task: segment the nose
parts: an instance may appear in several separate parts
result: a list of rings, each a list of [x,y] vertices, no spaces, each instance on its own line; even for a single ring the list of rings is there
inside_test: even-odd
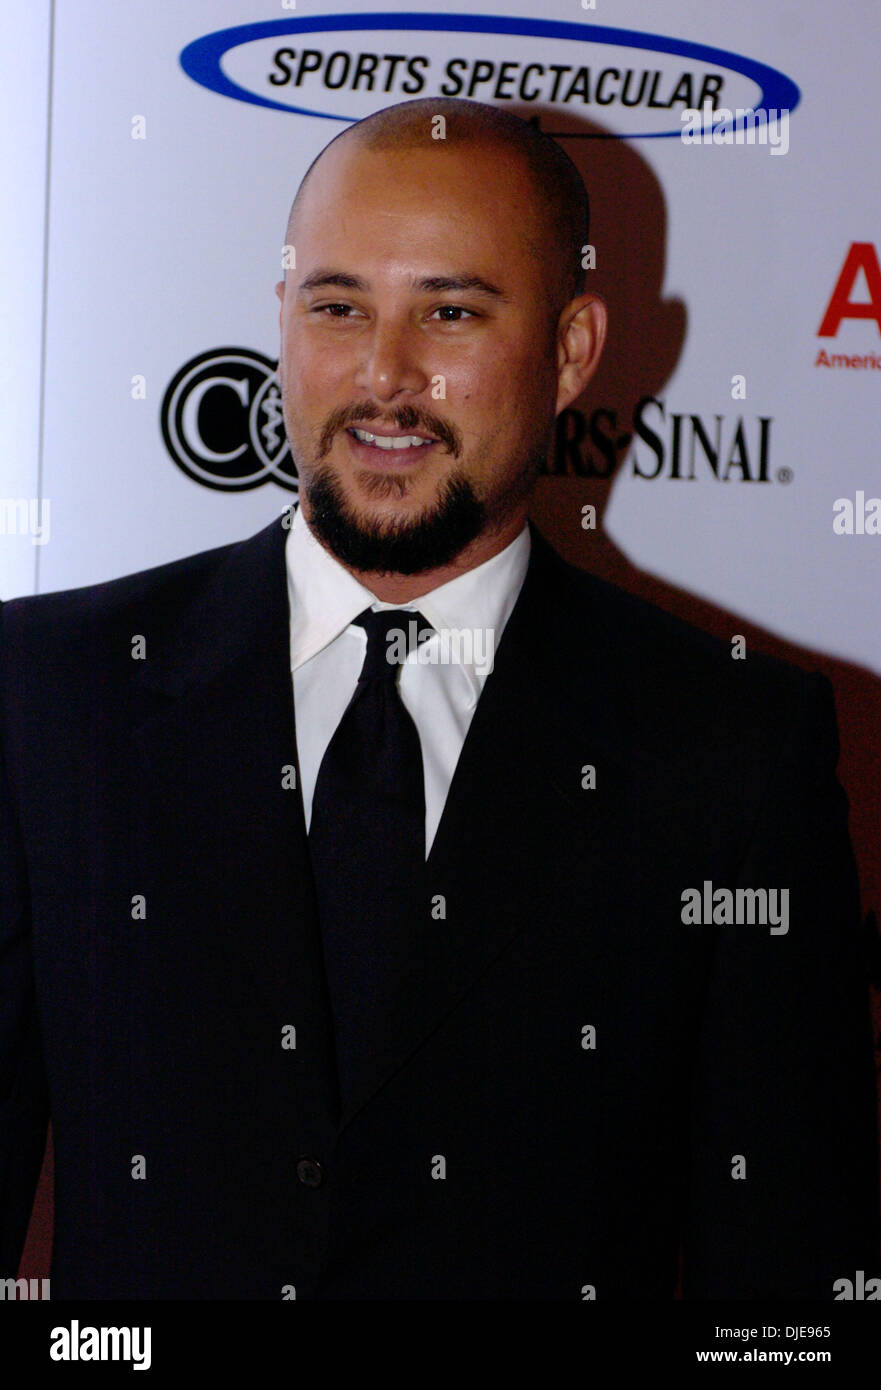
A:
[[[362,339],[362,354],[354,384],[378,400],[390,401],[400,394],[417,395],[426,389],[429,379],[418,358],[418,345],[406,325],[388,321],[375,323],[371,332]]]

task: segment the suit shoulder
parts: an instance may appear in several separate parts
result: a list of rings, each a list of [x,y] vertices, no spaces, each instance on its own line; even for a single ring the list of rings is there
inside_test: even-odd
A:
[[[823,674],[810,673],[783,659],[753,650],[747,641],[739,656],[731,640],[722,639],[597,576],[558,558],[570,605],[576,605],[584,631],[594,628],[634,685],[641,685],[663,719],[664,708],[688,711],[693,718],[725,718],[726,709],[736,721],[759,722],[767,729],[782,720],[788,722],[807,699],[816,698],[826,707],[831,703],[831,685]],[[585,677],[589,678],[589,644],[585,644]],[[737,618],[732,619],[731,639],[738,635]]]
[[[149,614],[153,620],[173,619],[208,576],[220,566],[239,542],[219,546],[123,576],[89,585],[14,598],[0,602],[4,645],[9,649],[19,643],[23,649],[61,641],[66,637],[74,639],[85,631],[106,630],[129,626],[131,619]]]

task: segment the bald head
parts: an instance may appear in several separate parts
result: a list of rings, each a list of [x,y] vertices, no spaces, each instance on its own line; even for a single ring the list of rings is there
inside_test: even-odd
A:
[[[402,103],[379,111],[339,133],[309,166],[292,204],[285,239],[288,244],[296,243],[296,221],[312,172],[332,147],[348,141],[373,153],[425,150],[426,157],[443,157],[444,151],[471,146],[491,152],[497,150],[522,161],[533,195],[532,206],[522,222],[531,253],[546,266],[551,316],[554,320],[565,305],[585,291],[585,272],[582,266],[582,249],[589,239],[589,205],[587,192],[577,168],[556,142],[529,123],[497,107],[469,100],[428,98]],[[528,236],[527,227],[541,229]]]

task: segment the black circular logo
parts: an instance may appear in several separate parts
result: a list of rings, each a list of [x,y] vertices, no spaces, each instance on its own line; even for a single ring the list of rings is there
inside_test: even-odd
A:
[[[205,486],[224,491],[240,491],[255,488],[271,480],[297,494],[298,482],[284,427],[280,384],[277,377],[277,362],[247,348],[227,347],[207,351],[184,364],[165,391],[161,409],[161,432],[170,456],[189,477]]]

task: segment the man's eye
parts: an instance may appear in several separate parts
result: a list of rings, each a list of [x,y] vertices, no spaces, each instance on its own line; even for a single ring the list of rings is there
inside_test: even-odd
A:
[[[311,312],[320,315],[328,316],[336,318],[344,318],[349,316],[352,311],[352,306],[344,303],[332,303],[329,304],[313,306]]]
[[[470,317],[477,317],[474,311],[467,309],[463,306],[450,304],[441,306],[434,313],[445,315],[453,314],[456,315],[467,315]],[[448,322],[457,322],[461,319],[445,317],[443,321]]]

